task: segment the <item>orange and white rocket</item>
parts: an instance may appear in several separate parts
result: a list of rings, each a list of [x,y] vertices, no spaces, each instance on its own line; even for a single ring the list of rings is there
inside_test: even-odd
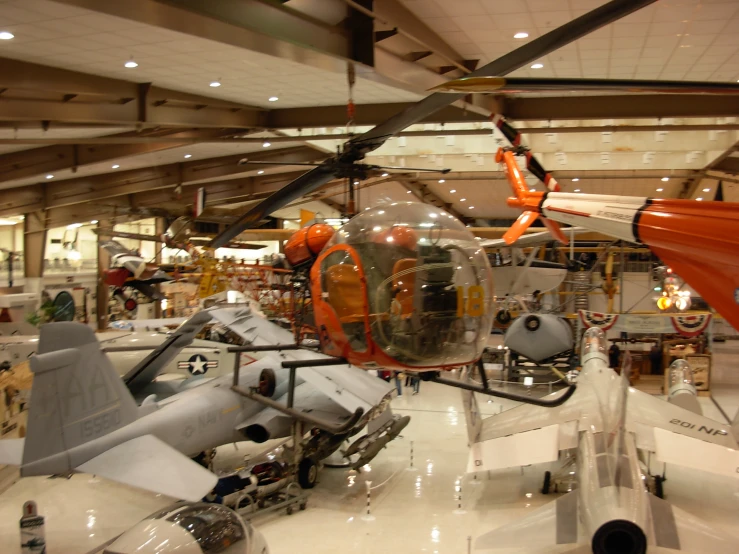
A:
[[[739,203],[634,197],[554,192],[530,191],[517,165],[512,150],[498,149],[496,161],[505,163],[509,181],[515,195],[507,200],[508,205],[523,210],[522,214],[503,237],[508,244],[514,243],[539,216],[556,238],[566,244],[568,240],[556,222],[582,227],[627,241],[644,244],[665,263],[669,265],[735,328],[739,329]]]

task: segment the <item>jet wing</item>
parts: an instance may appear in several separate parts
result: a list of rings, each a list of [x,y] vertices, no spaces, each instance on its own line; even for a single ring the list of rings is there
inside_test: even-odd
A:
[[[365,371],[347,364],[335,366],[307,367],[298,369],[298,376],[351,413],[360,407],[367,411],[382,401],[393,389],[392,385],[369,374]],[[292,333],[256,314],[247,308],[212,308],[207,311],[214,318],[250,343],[256,345],[281,345],[294,344],[294,339]],[[273,354],[268,355],[278,365],[285,360],[328,359],[325,354],[308,350],[285,350],[279,357]]]
[[[217,484],[217,476],[152,435],[144,435],[116,446],[77,467],[77,471],[94,474],[121,483],[189,501],[199,501]]]
[[[492,239],[480,241],[479,245],[486,248],[502,248],[506,247],[522,248],[532,246],[538,246],[548,242],[556,240],[548,230],[543,232],[528,234],[521,237],[512,244],[506,244],[505,239]],[[590,231],[582,227],[571,227],[561,229],[567,237],[573,232],[577,234]]]
[[[157,291],[153,284],[144,281],[136,280],[126,282],[126,285],[131,287],[137,290],[149,298],[153,300],[161,300],[165,297]]]
[[[737,539],[729,536],[710,527],[705,521],[686,512],[657,497],[650,494],[649,499],[653,525],[653,538],[655,546],[687,553],[735,554],[736,550]]]
[[[208,312],[199,312],[183,323],[156,348],[123,377],[124,381],[134,395],[138,393],[153,381],[174,358],[180,353],[182,349],[190,345],[195,337],[205,325],[212,319]]]
[[[546,552],[551,552],[551,548],[556,545],[570,545],[587,542],[585,538],[579,536],[578,503],[577,492],[571,492],[534,511],[527,516],[504,525],[478,538],[475,543],[475,550],[495,550],[505,548],[519,548],[528,552],[532,550]]]
[[[113,240],[109,240],[101,243],[101,247],[105,249],[111,257],[119,255],[131,255],[131,251],[118,242]]]
[[[638,448],[656,452],[655,435],[654,428],[663,429],[672,433],[735,450],[739,449],[737,442],[728,424],[723,424],[670,403],[638,390],[629,388],[628,407],[626,414],[626,429],[636,434]]]
[[[593,409],[591,397],[577,390],[568,401],[558,407],[546,407],[523,405],[483,420],[477,436],[473,438],[468,459],[467,472],[473,472],[505,468],[553,461],[558,458],[559,451],[576,447],[581,416]],[[561,391],[548,396],[549,400],[565,392]]]

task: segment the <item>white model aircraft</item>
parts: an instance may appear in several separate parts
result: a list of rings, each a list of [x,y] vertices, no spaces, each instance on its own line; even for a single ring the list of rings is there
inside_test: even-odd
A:
[[[476,543],[477,549],[550,547],[568,544],[589,544],[594,554],[644,554],[653,546],[693,553],[727,554],[736,552],[736,540],[712,529],[706,523],[646,491],[639,463],[638,451],[655,452],[658,460],[731,477],[739,476],[739,451],[731,428],[629,387],[627,370],[621,378],[608,366],[605,337],[601,330],[592,327],[585,334],[581,351],[583,368],[578,379],[577,389],[567,401],[557,407],[521,406],[481,421],[474,396],[464,392],[471,448],[467,471],[473,472],[557,461],[561,451],[575,451],[578,488],[548,504],[525,518],[503,526],[479,538]]]
[[[569,270],[562,264],[537,260],[538,247],[555,239],[549,231],[544,231],[522,236],[512,244],[506,243],[504,239],[492,239],[481,241],[479,245],[485,248],[510,249],[510,265],[492,266],[494,278],[496,297],[509,297],[525,296],[549,291],[559,286],[564,280]],[[570,236],[588,231],[581,227],[571,227],[563,230]],[[522,249],[528,247],[534,247],[527,257],[523,254]]]

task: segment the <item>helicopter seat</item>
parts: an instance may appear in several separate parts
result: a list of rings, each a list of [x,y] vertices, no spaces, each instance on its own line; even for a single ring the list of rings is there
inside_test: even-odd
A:
[[[393,304],[393,313],[404,318],[409,318],[413,312],[413,299],[415,287],[416,271],[412,271],[402,275],[398,274],[402,272],[416,267],[417,260],[414,258],[404,258],[399,260],[394,264],[393,271],[393,289],[395,292],[395,296]]]
[[[326,268],[325,283],[325,289],[328,294],[328,302],[334,310],[342,324],[363,322],[365,306],[359,274],[355,266],[346,264],[336,264]]]

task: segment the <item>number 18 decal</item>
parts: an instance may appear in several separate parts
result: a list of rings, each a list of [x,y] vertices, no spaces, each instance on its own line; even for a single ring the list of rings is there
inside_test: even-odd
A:
[[[467,298],[465,303],[465,294],[464,287],[457,287],[457,317],[462,317],[465,315],[473,317],[478,317],[484,315],[484,290],[482,286],[478,285],[473,285],[467,288]]]

